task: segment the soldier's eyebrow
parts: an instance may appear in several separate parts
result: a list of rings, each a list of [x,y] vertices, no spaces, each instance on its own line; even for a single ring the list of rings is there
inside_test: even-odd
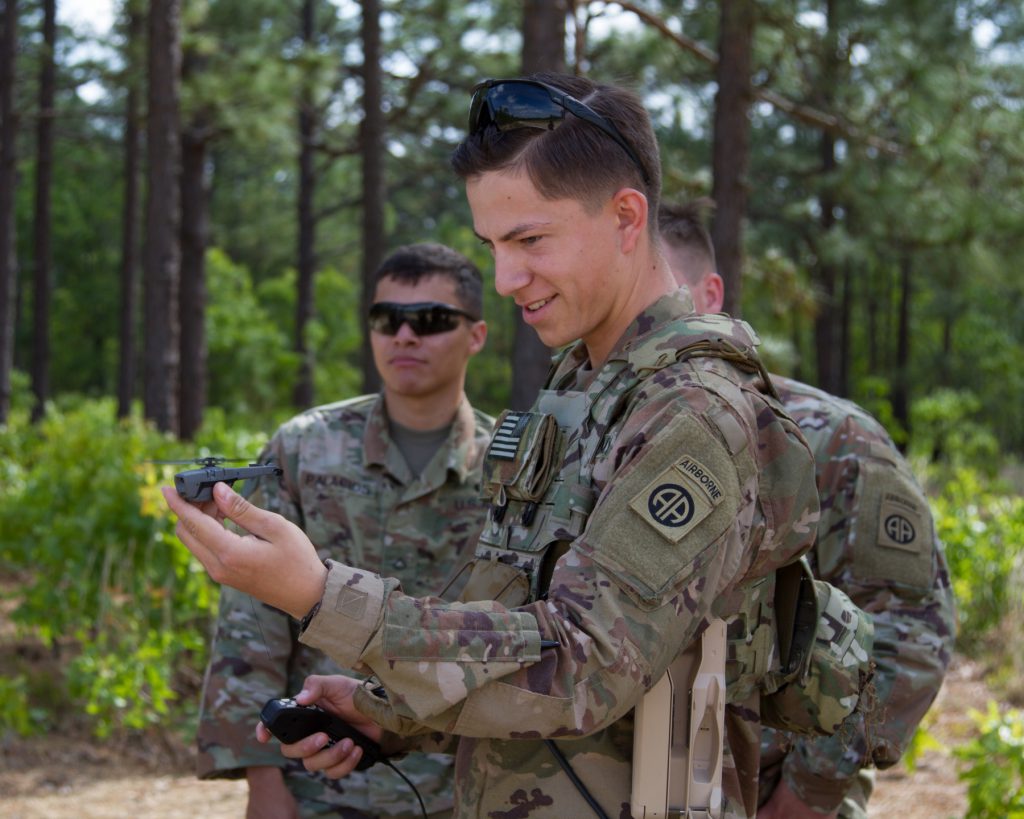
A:
[[[497,240],[500,242],[506,242],[511,241],[523,234],[541,228],[547,227],[552,223],[548,221],[536,221],[532,222],[523,223],[512,228],[504,234]],[[474,233],[480,241],[486,244],[491,242],[491,240],[481,235],[474,229]]]

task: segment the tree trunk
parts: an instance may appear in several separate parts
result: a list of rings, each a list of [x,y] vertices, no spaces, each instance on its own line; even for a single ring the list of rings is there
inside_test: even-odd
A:
[[[953,344],[954,327],[957,315],[951,311],[947,310],[942,319],[942,337],[940,365],[937,369],[939,378],[937,386],[950,387],[953,383],[950,371],[949,362],[953,360],[954,351]]]
[[[948,297],[943,300],[941,316],[941,350],[936,366],[932,369],[933,387],[956,387],[951,364],[956,360],[954,346],[954,335],[957,318],[966,314],[959,297],[963,286],[959,267],[954,263],[951,267],[944,283]]]
[[[893,382],[892,404],[894,416],[906,432],[910,432],[909,366],[910,358],[910,308],[912,296],[912,274],[913,262],[910,250],[903,250],[900,261],[900,297],[898,317],[898,328],[895,375]]]
[[[879,368],[879,353],[878,348],[879,326],[879,312],[880,308],[878,299],[876,282],[869,281],[866,288],[865,301],[865,306],[867,329],[868,355],[867,368],[869,373],[876,373]],[[877,275],[873,278],[877,279]]]
[[[373,297],[373,279],[383,259],[385,250],[383,160],[384,121],[382,106],[380,7],[379,0],[362,0],[362,35],[364,54],[363,77],[364,88],[363,97],[364,117],[361,128],[363,236],[361,319],[363,328],[363,390],[370,393],[379,389],[380,379],[374,364],[369,342],[369,334],[366,317]]]
[[[565,0],[523,0],[522,34],[523,38],[522,69],[524,75],[540,71],[564,72],[566,68],[565,43],[566,30],[565,25],[567,9]]]
[[[804,380],[803,374],[804,356],[800,354],[802,346],[802,324],[800,320],[799,312],[794,310],[792,313],[791,342],[796,353],[792,373],[792,377],[796,380]]]
[[[298,117],[299,139],[299,178],[297,206],[298,215],[297,286],[295,323],[295,348],[299,361],[299,369],[293,395],[294,404],[300,409],[312,406],[314,399],[313,357],[306,340],[306,328],[314,313],[315,242],[316,220],[314,209],[316,178],[314,165],[316,126],[315,102],[308,83],[304,83],[299,103]],[[302,11],[302,40],[307,47],[312,47],[315,34],[315,8],[313,0],[304,0]]]
[[[163,431],[178,432],[177,404],[179,359],[178,307],[180,266],[179,221],[180,116],[179,107],[181,54],[180,47],[180,0],[151,0],[149,18],[148,120],[147,128],[148,186],[146,205],[146,233],[143,258],[145,283],[144,302],[145,333],[144,412]]]
[[[837,305],[837,270],[835,264],[818,251],[818,263],[816,275],[817,287],[820,299],[818,312],[815,318],[815,341],[817,368],[817,385],[827,392],[838,393],[840,330],[841,319]],[[820,221],[821,231],[818,241],[819,246],[835,223],[835,208],[831,188],[836,162],[833,135],[822,131],[820,145],[824,183],[823,192],[819,198],[821,211]]]
[[[43,52],[41,57],[37,133],[37,154],[35,188],[35,205],[33,231],[34,260],[33,337],[31,360],[31,377],[34,400],[32,415],[33,422],[39,421],[44,415],[46,401],[49,396],[51,275],[52,259],[51,234],[51,188],[53,165],[53,131],[55,94],[56,0],[43,0]]]
[[[724,282],[724,311],[737,317],[741,314],[743,250],[743,223],[746,215],[750,133],[749,112],[752,96],[750,81],[755,14],[754,0],[721,0],[718,60],[715,71],[718,89],[716,93],[713,132],[713,183],[712,194],[716,207],[711,233],[720,274]]]
[[[180,438],[191,441],[202,424],[207,385],[205,315],[206,309],[205,256],[209,232],[209,183],[207,170],[208,144],[209,137],[203,116],[198,116],[182,133],[181,210],[180,352]]]
[[[838,362],[838,386],[836,394],[843,397],[850,396],[850,370],[852,341],[851,336],[852,305],[854,296],[853,289],[854,276],[851,263],[845,262],[843,269],[843,284],[840,320],[840,338]]]
[[[122,215],[122,239],[120,288],[121,298],[119,331],[120,349],[118,388],[118,418],[128,418],[135,393],[137,364],[136,357],[136,315],[138,304],[138,273],[140,261],[139,185],[140,141],[139,114],[139,85],[144,16],[137,2],[130,2],[128,10],[129,14],[127,54],[129,64],[127,68],[128,85],[124,129],[124,191]]]
[[[16,157],[17,121],[14,106],[14,87],[16,76],[16,52],[18,13],[16,0],[4,0],[2,26],[0,33],[0,425],[7,423],[11,401],[11,371],[13,367],[14,327],[14,305],[16,297],[17,269],[15,222],[15,191],[17,182]]]
[[[821,300],[815,323],[815,338],[817,369],[817,386],[830,393],[841,393],[841,332],[842,318],[838,295],[837,283],[839,274],[834,261],[818,252],[817,282]],[[834,134],[822,130],[820,138],[821,178],[820,210],[821,240],[825,239],[836,223],[836,206],[834,190],[837,163]],[[822,58],[821,83],[819,90],[821,108],[828,110],[834,102],[833,90],[838,79],[839,55],[835,0],[826,0],[826,27]]]
[[[522,74],[530,74],[541,71],[554,71],[561,72],[565,70],[565,25],[567,8],[562,0],[525,0],[523,6],[522,29],[523,40],[522,61]],[[520,309],[511,304],[514,318],[514,336],[512,360],[512,381],[510,397],[510,408],[518,410],[528,409],[545,383],[550,364],[551,351],[540,339],[535,331],[523,322]]]

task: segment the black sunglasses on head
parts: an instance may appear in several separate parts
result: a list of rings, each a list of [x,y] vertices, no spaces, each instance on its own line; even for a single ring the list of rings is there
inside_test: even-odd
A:
[[[433,335],[452,331],[457,327],[461,316],[477,322],[476,317],[465,311],[450,305],[438,302],[405,303],[385,302],[377,302],[371,306],[368,315],[368,323],[371,330],[386,335],[396,335],[403,324],[407,323],[412,331],[419,336]]]
[[[554,87],[535,80],[499,80],[489,79],[474,86],[470,109],[469,134],[474,135],[492,123],[500,132],[524,127],[552,130],[562,122],[567,111],[598,128],[620,145],[640,171],[645,184],[651,184],[647,172],[636,154],[612,122],[572,96]]]

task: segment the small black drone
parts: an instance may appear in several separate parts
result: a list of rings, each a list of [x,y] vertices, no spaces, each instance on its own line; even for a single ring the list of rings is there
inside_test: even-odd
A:
[[[182,471],[175,475],[175,486],[178,493],[183,499],[193,503],[198,503],[211,500],[214,485],[220,481],[231,485],[236,481],[273,474],[279,476],[283,474],[283,470],[275,464],[266,464],[252,463],[244,467],[223,467],[218,465],[226,462],[247,460],[240,458],[228,458],[207,456],[189,460],[154,461],[153,463],[170,464],[199,464],[200,468]]]

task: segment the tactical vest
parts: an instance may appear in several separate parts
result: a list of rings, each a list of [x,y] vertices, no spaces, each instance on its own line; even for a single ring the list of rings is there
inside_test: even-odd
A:
[[[707,316],[703,329],[688,336],[685,347],[673,350],[658,349],[655,339],[608,361],[586,391],[563,388],[569,385],[554,384],[540,392],[532,412],[505,411],[499,418],[485,458],[482,492],[492,509],[480,538],[469,579],[459,596],[463,600],[491,599],[513,607],[539,598],[544,592],[554,564],[572,541],[582,533],[597,498],[591,478],[600,445],[611,443],[607,438],[583,435],[584,426],[600,419],[618,419],[637,386],[667,365],[699,354],[727,359],[749,370],[762,367],[753,350],[757,339],[747,325]],[[740,325],[746,334],[745,346],[726,339],[724,330],[733,331]],[[554,360],[553,374],[557,372],[567,350]]]
[[[571,385],[556,383],[541,391],[531,412],[505,411],[499,418],[484,461],[482,491],[491,508],[473,560],[453,582],[461,601],[494,600],[513,608],[544,597],[556,562],[583,531],[598,496],[591,481],[595,463],[612,441],[610,436],[584,435],[584,430],[599,419],[610,424],[621,417],[637,387],[667,366],[696,357],[720,358],[731,366],[702,367],[696,375],[702,384],[734,406],[745,399],[730,368],[760,375],[765,390],[774,398],[771,381],[755,351],[758,339],[747,323],[719,316],[706,316],[687,321],[684,345],[666,350],[658,337],[648,339],[607,362],[585,391],[563,388]],[[727,673],[730,701],[741,700],[754,689],[773,695],[795,681],[807,681],[815,667],[821,675],[848,665],[851,642],[861,655],[870,621],[866,615],[850,615],[836,603],[839,623],[853,622],[853,639],[842,639],[834,651],[816,630],[822,605],[815,592],[818,585],[799,569],[785,571],[786,583],[776,584],[776,570],[792,560],[791,550],[781,549],[759,556],[747,576],[755,578],[744,586],[740,613],[726,612],[729,639]],[[743,432],[730,414],[711,417],[733,454],[741,487],[758,469]],[[817,641],[829,648],[829,669],[811,663]],[[797,720],[774,716],[779,709],[766,709],[776,725],[793,729]],[[804,731],[833,732],[838,725],[818,726],[813,715]],[[846,670],[856,683],[842,685],[844,693],[860,685],[860,676]],[[834,708],[818,708],[811,711],[836,716]],[[565,351],[554,362],[553,375],[557,373]],[[853,711],[857,697],[843,699]],[[781,406],[773,400],[772,409],[784,416]],[[777,589],[784,594],[779,607]],[[776,636],[780,625],[785,636]]]

